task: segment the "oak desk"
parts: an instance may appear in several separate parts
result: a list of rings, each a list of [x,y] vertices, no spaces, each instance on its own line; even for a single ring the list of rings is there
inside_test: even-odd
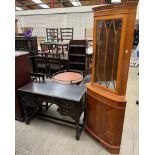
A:
[[[84,86],[72,85],[59,84],[55,82],[48,82],[44,81],[46,82],[36,82],[30,83],[19,89],[18,89],[20,93],[22,104],[24,111],[25,119],[25,123],[28,124],[30,123],[30,120],[37,112],[42,116],[54,119],[58,121],[62,121],[69,124],[76,125],[76,139],[79,140],[81,132],[84,126],[85,118],[85,95],[86,89]],[[62,115],[70,116],[74,121],[75,122],[72,122],[57,118],[48,115],[42,114],[40,112],[40,108],[43,102],[47,102],[52,104],[56,104],[58,107],[57,111]],[[81,116],[84,111],[84,115],[83,124],[79,124],[80,118]]]

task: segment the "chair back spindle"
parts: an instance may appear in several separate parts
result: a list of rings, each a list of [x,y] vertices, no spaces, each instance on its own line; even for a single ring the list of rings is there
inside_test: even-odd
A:
[[[73,33],[74,29],[72,28],[60,28],[61,41],[65,41],[63,40],[68,41],[73,40]]]

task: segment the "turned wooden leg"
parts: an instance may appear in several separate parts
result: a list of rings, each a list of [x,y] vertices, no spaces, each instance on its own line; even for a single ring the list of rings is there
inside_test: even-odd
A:
[[[86,109],[85,107],[84,113],[83,122],[83,126],[85,124],[86,118]]]
[[[27,124],[27,126],[30,122],[28,116],[27,107],[25,106],[23,106],[24,114],[25,120],[25,124]]]
[[[76,140],[79,140],[80,138],[80,130],[79,121],[80,120],[76,121]]]
[[[46,112],[48,109],[48,102],[46,102]]]
[[[25,119],[25,124],[28,125],[29,125],[30,121],[27,119]]]
[[[25,124],[27,124],[27,126],[30,122],[27,114],[26,106],[24,109],[25,120]]]

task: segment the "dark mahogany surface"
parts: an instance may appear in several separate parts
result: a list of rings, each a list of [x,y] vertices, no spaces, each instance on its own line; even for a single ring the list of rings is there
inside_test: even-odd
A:
[[[21,91],[23,91],[37,94],[44,95],[51,97],[60,98],[62,99],[75,101],[79,102],[81,99],[81,98],[86,90],[86,89],[84,86],[70,85],[63,84],[59,84],[55,82],[50,82],[46,81],[48,82],[44,82],[36,83],[34,82],[30,83],[19,89]]]
[[[25,120],[24,119],[23,110],[21,106],[21,103],[19,99],[18,88],[22,87],[23,86],[31,81],[30,72],[31,74],[31,67],[28,56],[28,52],[24,52],[20,51],[22,52],[15,52],[15,119],[21,121]]]

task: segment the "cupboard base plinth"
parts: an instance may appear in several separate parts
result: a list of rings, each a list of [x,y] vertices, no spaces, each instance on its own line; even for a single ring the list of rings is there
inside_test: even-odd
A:
[[[120,146],[114,146],[109,144],[99,137],[92,131],[91,131],[87,125],[85,125],[85,129],[87,133],[98,140],[101,144],[101,146],[102,144],[104,148],[109,152],[113,154],[119,154],[120,150]]]

